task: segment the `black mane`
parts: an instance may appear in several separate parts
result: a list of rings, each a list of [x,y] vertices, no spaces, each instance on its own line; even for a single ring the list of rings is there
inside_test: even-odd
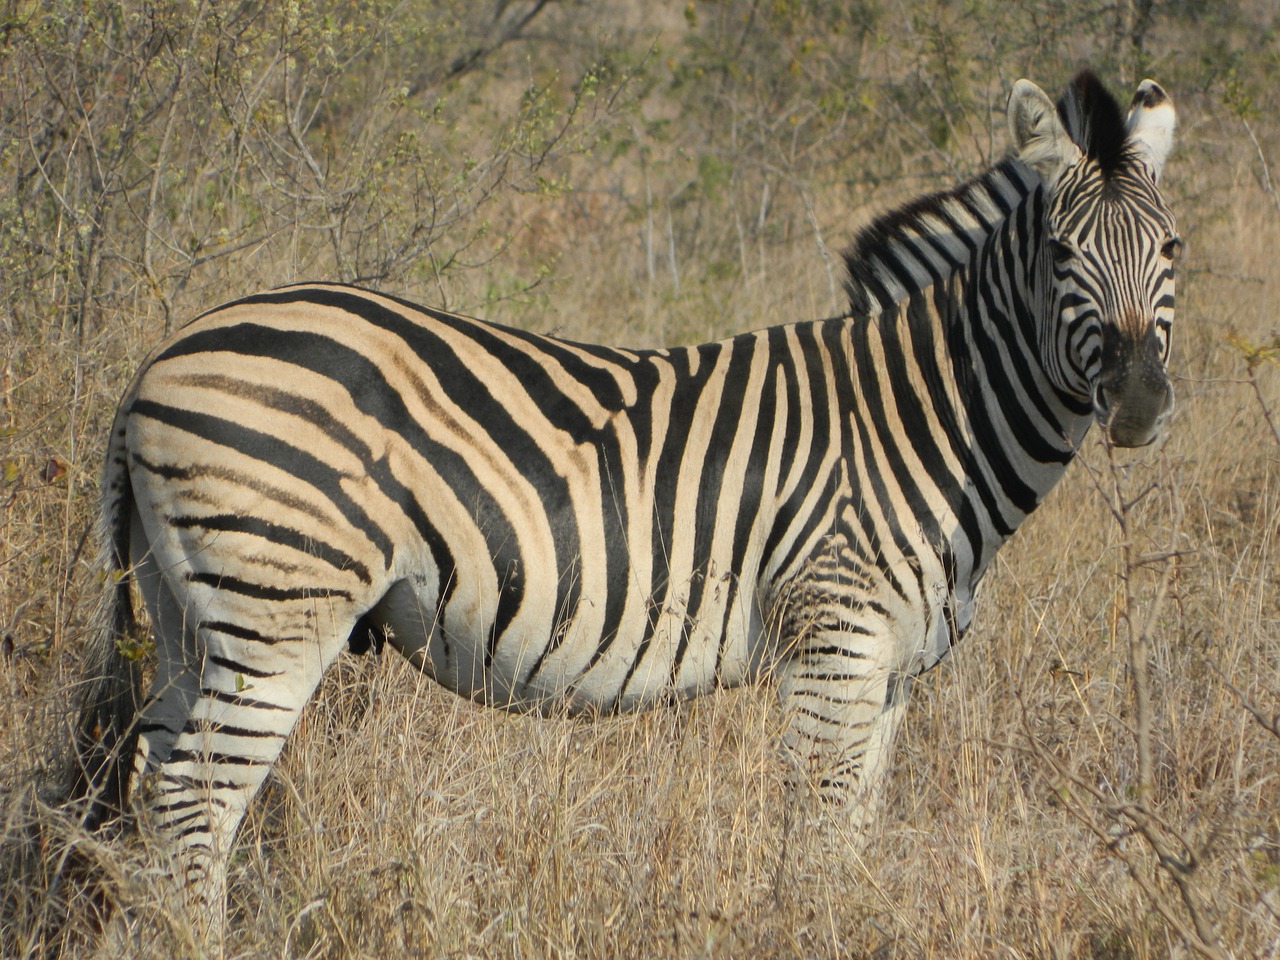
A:
[[[1078,73],[1057,103],[1058,113],[1072,139],[1088,157],[1097,163],[1104,177],[1110,177],[1121,165],[1124,159],[1127,139],[1126,119],[1120,105],[1094,73],[1087,69]]]
[[[1009,193],[1030,174],[1009,157],[977,176],[954,187],[923,196],[880,215],[858,231],[852,244],[844,253],[846,272],[845,292],[849,297],[849,316],[860,316],[890,305],[897,299],[892,288],[919,289],[941,279],[969,259],[993,224],[1008,214],[1011,204]],[[917,250],[911,261],[917,270],[927,271],[929,276],[910,277],[894,264],[898,260],[895,251],[902,243]]]

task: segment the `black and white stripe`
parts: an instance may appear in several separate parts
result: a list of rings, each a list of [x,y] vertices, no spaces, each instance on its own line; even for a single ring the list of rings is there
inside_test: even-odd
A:
[[[997,550],[1060,477],[1094,418],[1122,445],[1150,442],[1173,402],[1164,368],[1173,309],[1174,224],[1156,188],[1174,124],[1170,100],[1148,80],[1125,119],[1096,78],[1079,76],[1056,109],[1038,88],[1021,80],[1009,103],[1016,155],[967,183],[885,216],[864,231],[848,256],[850,312],[835,319],[778,326],[695,347],[640,351],[574,343],[448,314],[352,287],[308,283],[252,296],[203,314],[150,355],[122,401],[112,432],[103,487],[112,570],[130,571],[152,617],[158,675],[132,726],[127,694],[133,664],[106,649],[85,702],[82,793],[102,784],[99,809],[123,804],[126,780],[113,760],[131,752],[142,805],[179,854],[195,897],[220,912],[227,846],[307,699],[344,646],[387,641],[447,687],[482,702],[515,709],[629,710],[774,673],[788,718],[786,744],[802,774],[861,819],[883,770],[903,704],[902,682],[944,657],[970,624],[976,586]],[[131,590],[124,578],[115,591],[113,636],[132,629]]]

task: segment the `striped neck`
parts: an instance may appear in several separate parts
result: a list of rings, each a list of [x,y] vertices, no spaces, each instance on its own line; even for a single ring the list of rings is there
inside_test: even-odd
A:
[[[851,360],[863,444],[889,450],[888,424],[899,423],[913,439],[913,450],[902,454],[893,481],[930,540],[948,557],[960,591],[977,581],[998,549],[1061,477],[1091,421],[1088,411],[1054,387],[1043,365],[1044,332],[1052,327],[1051,273],[1044,250],[1044,195],[1037,175],[1016,159],[1006,159],[980,176],[948,192],[931,195],[880,218],[861,233],[846,258],[849,269]]]

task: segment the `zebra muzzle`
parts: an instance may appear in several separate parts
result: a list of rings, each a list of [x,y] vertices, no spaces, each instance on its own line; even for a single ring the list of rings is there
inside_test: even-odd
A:
[[[1103,371],[1094,385],[1092,400],[1096,419],[1106,432],[1111,443],[1121,447],[1141,447],[1149,444],[1157,438],[1174,404],[1174,393],[1154,338],[1150,337],[1136,344],[1109,343],[1105,354]]]

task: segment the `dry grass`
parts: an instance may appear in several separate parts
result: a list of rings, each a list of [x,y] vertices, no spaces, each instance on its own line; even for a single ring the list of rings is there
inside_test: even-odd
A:
[[[1169,165],[1169,188],[1188,242],[1174,346],[1179,408],[1166,441],[1114,459],[1094,441],[1065,481],[1001,555],[985,589],[975,628],[951,661],[916,683],[883,817],[862,849],[788,808],[774,743],[779,722],[772,689],[734,691],[665,711],[593,724],[485,712],[432,686],[392,656],[343,659],[309,709],[243,829],[233,861],[227,956],[741,957],[1154,958],[1189,956],[1186,902],[1125,810],[1141,804],[1185,861],[1204,916],[1230,957],[1280,958],[1280,736],[1258,721],[1280,713],[1280,446],[1263,413],[1280,414],[1280,367],[1263,362],[1253,382],[1228,333],[1259,344],[1278,332],[1280,213],[1258,178],[1259,161],[1243,128],[1210,99],[1185,96],[1183,150]],[[19,322],[0,342],[0,459],[7,468],[0,494],[0,836],[6,848],[0,895],[10,932],[1,949],[35,957],[50,934],[39,918],[58,915],[43,871],[74,844],[119,904],[104,952],[122,956],[196,956],[181,919],[156,898],[142,841],[90,839],[35,802],[65,747],[66,706],[98,593],[90,530],[100,452],[115,399],[164,321],[160,307],[141,294],[116,300],[81,342],[48,326]],[[836,249],[850,236],[849,194],[809,182],[813,219],[793,192],[774,215],[791,226],[757,247],[734,247],[731,220],[691,227],[696,212],[673,207],[682,244],[668,263],[662,218],[626,202],[649,170],[624,158],[606,169],[568,165],[577,189],[511,198],[496,216],[523,228],[486,274],[514,285],[551,265],[534,292],[490,304],[493,318],[606,342],[690,341],[835,309],[817,238]],[[1126,609],[1148,627],[1154,775],[1148,791],[1141,783]],[[243,290],[233,261],[186,289],[175,308],[188,312]],[[91,921],[77,904],[60,945],[66,956],[93,955]],[[492,298],[478,273],[447,278],[450,301],[463,306]],[[1261,147],[1280,159],[1280,129],[1263,117],[1253,122]],[[396,289],[424,301],[437,300],[434,279]],[[258,258],[246,271],[289,278],[297,262],[270,271]],[[857,195],[872,207],[902,186]],[[1110,505],[1135,500],[1122,526]]]

